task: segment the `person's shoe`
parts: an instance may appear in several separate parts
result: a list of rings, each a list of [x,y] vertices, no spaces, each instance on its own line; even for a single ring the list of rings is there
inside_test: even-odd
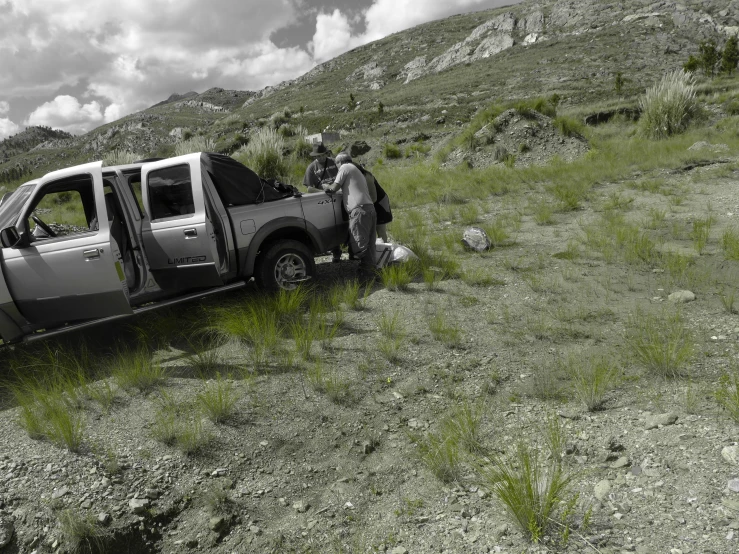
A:
[[[355,261],[359,259],[356,257],[351,253],[349,253],[348,257],[349,261]]]

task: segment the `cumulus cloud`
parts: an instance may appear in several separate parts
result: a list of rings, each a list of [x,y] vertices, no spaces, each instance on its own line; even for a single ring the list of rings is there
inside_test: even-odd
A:
[[[59,95],[52,101],[44,103],[33,111],[24,123],[26,125],[43,125],[73,133],[79,133],[101,124],[104,118],[102,107],[98,101],[92,101],[83,105],[74,97],[67,95]]]
[[[10,104],[6,101],[0,101],[0,115],[4,115],[8,113],[10,109]]]
[[[19,126],[12,121],[6,118],[0,118],[0,141],[10,136],[16,134],[20,130]]]
[[[319,63],[357,46],[407,27],[451,14],[519,0],[354,0],[333,11],[320,11],[330,0],[156,0],[128,0],[111,9],[102,8],[99,0],[0,0],[0,91],[13,105],[10,111],[0,104],[0,114],[19,121],[25,117],[12,112],[31,98],[39,98],[37,107],[25,118],[26,124],[44,124],[79,133],[145,108],[177,92],[202,91],[213,86],[246,90],[257,90],[303,74]],[[316,31],[310,43],[278,47],[269,39],[275,31],[287,28],[315,12]],[[2,128],[11,129],[10,120]]]
[[[480,10],[518,2],[522,0],[377,0],[363,13],[364,31],[356,34],[349,19],[338,8],[330,14],[320,13],[316,19],[316,30],[311,45],[315,60],[320,63],[358,46],[383,38],[393,33],[401,31],[426,22],[473,10]]]
[[[319,63],[326,61],[350,49],[363,43],[363,38],[360,36],[353,36],[352,31],[352,26],[348,18],[339,9],[335,9],[331,14],[318,14],[316,20],[316,31],[313,38],[312,44],[314,59]]]

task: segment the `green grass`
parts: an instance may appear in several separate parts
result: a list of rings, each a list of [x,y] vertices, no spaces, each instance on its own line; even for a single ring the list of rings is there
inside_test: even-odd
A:
[[[558,457],[552,456],[548,460],[535,448],[520,441],[507,456],[494,454],[487,457],[485,462],[478,464],[478,474],[497,502],[505,509],[511,520],[531,543],[553,542],[566,543],[569,536],[571,515],[578,497],[570,492],[577,477],[576,473],[568,471]]]
[[[739,372],[734,368],[733,372],[723,374],[720,379],[718,388],[715,392],[715,398],[721,408],[737,423],[739,423]]]
[[[683,374],[687,365],[692,358],[695,346],[693,336],[684,321],[680,311],[665,311],[655,314],[638,310],[629,317],[625,335],[626,342],[635,360],[639,362],[648,372],[661,377],[677,377]]]
[[[409,290],[409,286],[414,277],[413,265],[406,263],[395,263],[382,268],[380,276],[383,285],[386,289],[394,291],[405,291]]]
[[[78,512],[74,510],[66,509],[59,513],[58,518],[63,536],[71,551],[76,554],[91,554],[103,551],[104,543],[104,531],[98,525],[92,515]]]
[[[462,338],[462,332],[458,325],[454,323],[450,323],[446,315],[445,310],[441,309],[437,309],[435,313],[430,317],[428,323],[429,329],[434,339],[440,342],[449,348],[457,348],[461,346]]]
[[[577,356],[571,355],[566,362],[565,370],[571,381],[574,394],[578,401],[585,406],[588,411],[598,411],[604,409],[606,405],[608,393],[617,386],[621,379],[619,370],[610,357],[604,356]]]
[[[167,379],[166,369],[158,362],[154,361],[150,352],[142,347],[136,350],[122,349],[117,352],[110,363],[110,372],[119,387],[125,390],[137,389],[140,393],[145,393],[162,385]]]
[[[199,393],[196,398],[198,405],[206,416],[214,423],[221,423],[233,416],[235,406],[239,399],[239,395],[235,389],[234,381],[221,378],[221,374],[217,374],[216,379],[204,382],[204,390]]]

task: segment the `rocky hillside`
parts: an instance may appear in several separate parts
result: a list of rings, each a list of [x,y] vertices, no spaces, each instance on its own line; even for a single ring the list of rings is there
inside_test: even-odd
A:
[[[516,6],[462,15],[422,25],[358,48],[318,66],[301,77],[257,92],[231,91],[215,88],[200,94],[174,94],[165,101],[71,140],[29,142],[23,146],[0,150],[0,172],[19,164],[39,173],[77,162],[99,159],[113,149],[126,149],[144,156],[171,155],[175,143],[185,134],[203,134],[227,146],[231,135],[246,132],[275,113],[289,108],[310,134],[328,129],[341,132],[350,139],[356,136],[401,141],[420,131],[439,141],[457,132],[476,111],[492,102],[557,94],[564,112],[579,105],[615,99],[627,104],[666,71],[681,66],[702,40],[715,39],[720,45],[729,35],[739,33],[739,2],[711,0],[662,1],[632,0],[605,2],[598,0],[530,0]],[[622,73],[624,85],[618,96],[613,92],[616,73]],[[38,153],[32,162],[29,152],[34,146]]]

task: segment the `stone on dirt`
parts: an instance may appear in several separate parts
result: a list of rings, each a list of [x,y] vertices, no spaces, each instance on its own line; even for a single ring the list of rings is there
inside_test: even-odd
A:
[[[13,521],[9,518],[4,516],[0,516],[0,548],[7,546],[11,541],[14,535],[15,531]]]
[[[480,252],[490,249],[491,245],[491,242],[486,233],[483,229],[476,227],[469,227],[464,232],[462,240],[463,245],[468,248],[475,251]]]
[[[674,413],[666,413],[654,415],[647,417],[646,424],[646,430],[654,429],[659,427],[672,425],[678,420],[678,415]]]
[[[608,495],[611,489],[611,484],[609,480],[605,479],[600,481],[595,485],[594,490],[594,495],[598,500],[603,501]]]
[[[723,448],[721,454],[724,459],[729,463],[735,465],[739,465],[739,445],[734,445],[732,446],[727,446]]]
[[[668,301],[675,303],[686,303],[690,302],[695,301],[696,297],[692,291],[685,290],[682,290],[671,293],[668,297]]]
[[[129,506],[131,510],[134,514],[140,514],[145,512],[150,505],[150,500],[146,499],[134,498],[129,501]]]

